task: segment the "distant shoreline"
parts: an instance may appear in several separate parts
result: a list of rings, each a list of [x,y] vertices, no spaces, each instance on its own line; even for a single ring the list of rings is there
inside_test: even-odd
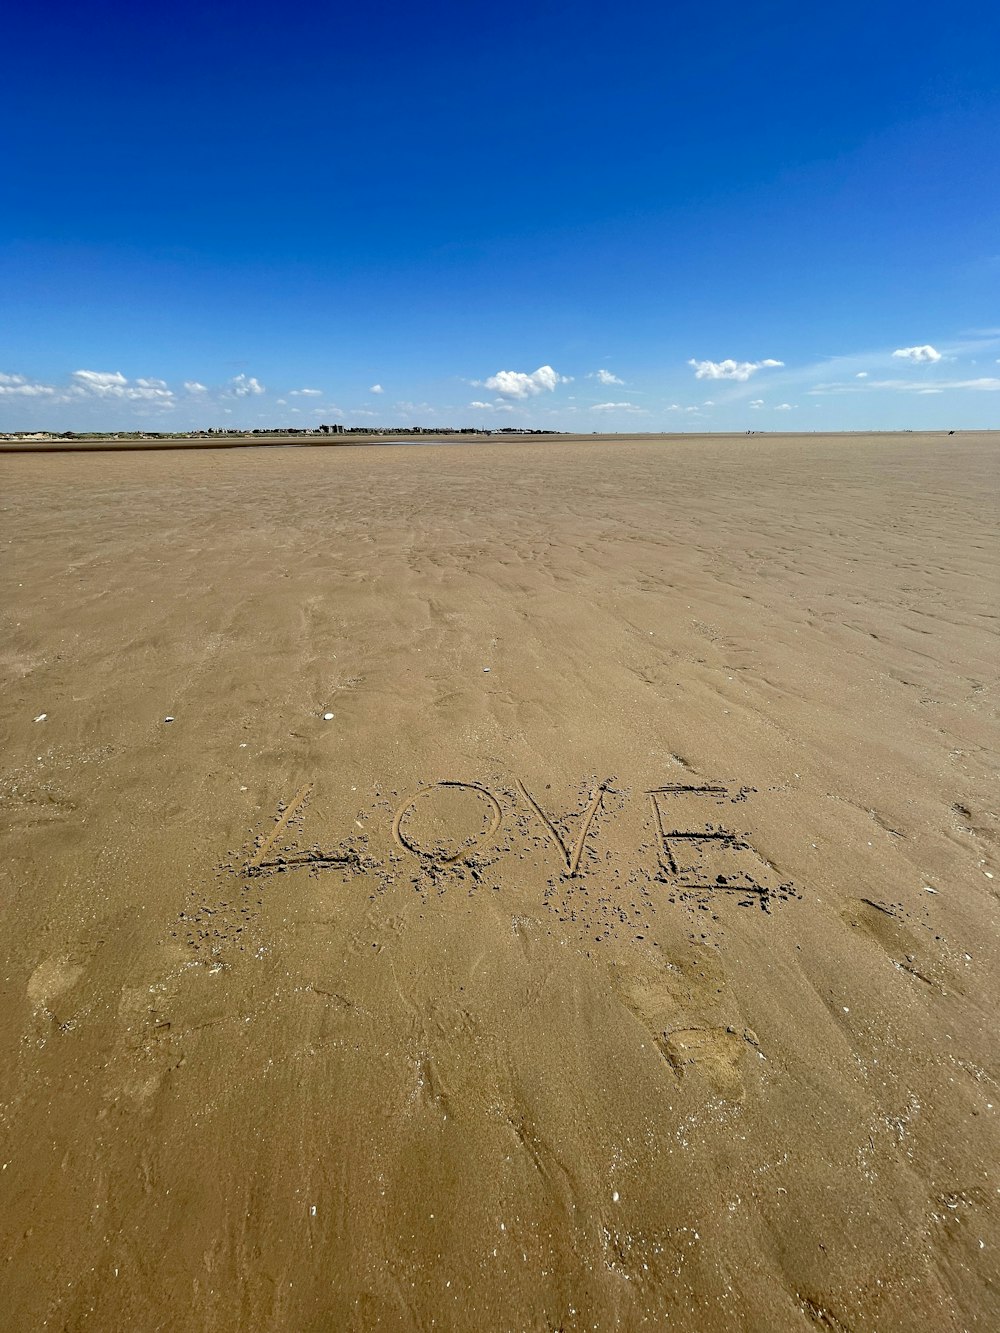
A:
[[[494,443],[525,444],[552,441],[563,443],[595,443],[605,441],[657,442],[703,440],[859,439],[877,437],[911,436],[926,440],[945,437],[996,436],[1000,441],[1000,429],[967,430],[937,430],[828,431],[818,432],[778,431],[606,433],[532,432],[373,432],[369,434],[221,435],[193,434],[164,437],[144,436],[86,436],[33,438],[19,437],[0,438],[0,455],[61,453],[283,448],[339,448],[361,445]]]
[[[196,432],[166,436],[138,434],[134,435],[8,436],[0,438],[0,453],[33,452],[65,452],[288,447],[324,447],[379,443],[458,443],[463,441],[532,440],[567,437],[558,432],[474,432],[443,429],[439,431],[381,431],[350,433],[211,433]]]

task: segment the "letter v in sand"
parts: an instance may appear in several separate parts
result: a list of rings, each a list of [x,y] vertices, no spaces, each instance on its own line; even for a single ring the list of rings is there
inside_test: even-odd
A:
[[[572,849],[569,848],[553,822],[519,779],[515,779],[518,789],[534,811],[558,846],[564,858],[568,875],[573,876],[577,875],[586,839],[593,820],[601,804],[610,780],[603,781],[594,791],[585,813]]]

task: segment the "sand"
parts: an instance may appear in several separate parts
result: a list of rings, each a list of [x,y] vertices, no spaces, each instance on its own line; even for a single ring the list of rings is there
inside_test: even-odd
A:
[[[3,982],[0,1003],[0,1305],[5,1329],[192,1330],[988,1330],[1000,1322],[997,764],[998,436],[919,434],[360,446],[3,457]]]

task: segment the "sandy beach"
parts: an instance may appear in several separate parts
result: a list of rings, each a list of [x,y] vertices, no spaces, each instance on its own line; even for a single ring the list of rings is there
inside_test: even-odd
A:
[[[31,454],[1,456],[3,667],[0,1309],[13,1330],[399,1330],[969,1331],[1000,1327],[1000,1114],[997,728],[1000,433],[643,438]]]

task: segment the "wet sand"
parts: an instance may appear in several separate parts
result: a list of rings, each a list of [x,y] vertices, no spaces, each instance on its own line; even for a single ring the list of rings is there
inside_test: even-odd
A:
[[[809,1330],[988,1330],[1000,1324],[997,722],[1000,438],[963,435],[758,437],[30,455],[2,457],[3,670],[0,1304],[8,1330]]]

